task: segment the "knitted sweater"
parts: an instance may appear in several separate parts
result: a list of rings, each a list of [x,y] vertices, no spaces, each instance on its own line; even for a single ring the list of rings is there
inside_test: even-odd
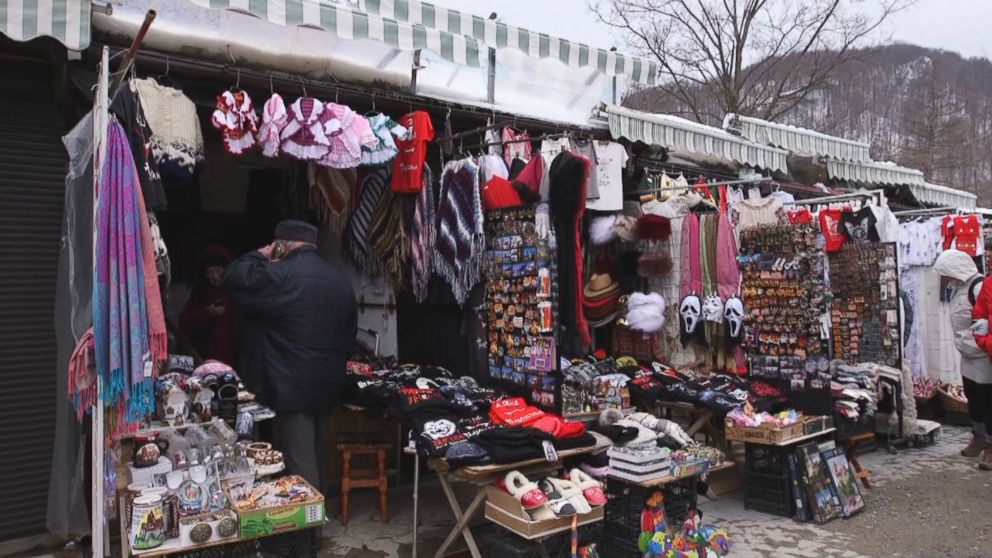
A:
[[[139,96],[152,132],[151,142],[153,155],[158,162],[165,160],[174,162],[192,174],[197,163],[204,160],[204,140],[199,120],[194,103],[179,90],[161,85],[150,79],[136,79],[131,82]]]

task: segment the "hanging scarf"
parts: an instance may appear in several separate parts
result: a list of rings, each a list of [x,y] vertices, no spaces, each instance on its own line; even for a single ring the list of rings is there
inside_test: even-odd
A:
[[[718,220],[716,265],[717,287],[719,295],[725,300],[738,293],[741,279],[737,259],[738,250],[735,238],[733,226],[727,212],[721,212]]]
[[[423,176],[423,186],[418,195],[411,234],[412,286],[412,291],[418,302],[424,302],[428,295],[428,288],[433,266],[433,254],[436,238],[436,204],[430,168],[425,165]]]
[[[557,243],[559,302],[560,320],[565,332],[561,344],[568,354],[581,354],[591,343],[588,327],[583,314],[582,269],[582,250],[579,229],[584,212],[591,162],[583,156],[564,150],[553,161],[550,170],[550,212],[554,220]]]
[[[458,303],[463,305],[480,274],[485,246],[484,224],[479,184],[479,168],[468,159],[448,162],[443,169],[437,216],[437,237],[434,270],[448,282]]]
[[[387,165],[370,170],[363,180],[356,207],[350,218],[345,230],[343,240],[343,249],[345,254],[355,267],[357,271],[373,276],[379,274],[379,266],[372,256],[368,244],[369,232],[376,209],[389,185],[392,166]]]
[[[397,193],[387,189],[376,209],[369,231],[369,238],[372,239],[369,247],[371,255],[379,264],[392,286],[395,293],[403,292],[406,283],[405,274],[406,264],[410,256],[410,242],[408,238],[412,216],[414,198],[407,194]]]
[[[68,369],[68,393],[76,412],[77,420],[81,420],[86,411],[95,404],[97,397],[97,391],[96,372],[94,366],[93,355],[94,345],[92,328],[88,328],[80,338],[70,357]]]
[[[680,300],[691,294],[702,295],[702,281],[700,264],[699,219],[697,215],[690,213],[683,220],[682,227],[680,255]]]
[[[357,179],[357,172],[353,169],[333,169],[311,162],[308,166],[309,196],[309,207],[315,212],[322,223],[328,225],[336,234],[340,234],[345,225],[344,220],[351,203],[351,198]]]
[[[145,354],[158,347],[150,346],[142,245],[141,217],[144,211],[140,201],[136,170],[124,130],[114,121],[109,124],[106,157],[98,188],[96,232],[96,256],[93,301],[93,328],[95,360],[102,385],[101,401],[108,404],[126,405],[128,421],[133,423],[153,411],[152,378],[144,376]]]
[[[143,269],[145,303],[147,314],[147,326],[150,355],[152,363],[151,380],[153,384],[160,366],[168,360],[168,334],[166,326],[159,281],[158,262],[156,255],[156,241],[150,226],[149,214],[144,210],[144,202],[142,190],[138,187],[137,194],[139,205],[139,217],[142,265]]]

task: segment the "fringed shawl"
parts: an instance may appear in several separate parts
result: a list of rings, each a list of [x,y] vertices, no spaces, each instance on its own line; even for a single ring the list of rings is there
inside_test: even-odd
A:
[[[415,199],[412,195],[393,192],[391,189],[387,189],[378,206],[374,215],[369,233],[370,242],[370,251],[373,257],[381,266],[382,270],[390,282],[395,293],[403,292],[406,285],[406,265],[410,256],[411,244],[407,234],[411,227]]]
[[[389,185],[392,167],[387,165],[370,170],[363,180],[355,209],[346,226],[342,243],[344,253],[358,271],[375,277],[380,271],[380,266],[371,255],[369,243],[369,233],[376,210],[383,196]]]
[[[436,239],[436,203],[430,168],[425,165],[423,176],[423,186],[418,196],[415,209],[411,234],[411,278],[413,294],[418,302],[424,302],[428,295],[428,287],[433,268],[433,256]]]
[[[443,169],[437,215],[438,223],[436,249],[434,264],[435,272],[448,282],[458,303],[463,305],[480,275],[485,245],[484,225],[479,183],[479,169],[470,159],[448,162]]]

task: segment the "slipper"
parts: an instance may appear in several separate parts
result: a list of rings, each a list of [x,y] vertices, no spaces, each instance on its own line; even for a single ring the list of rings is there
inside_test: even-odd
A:
[[[578,513],[567,497],[559,492],[549,479],[544,479],[540,481],[540,486],[547,498],[547,504],[551,511],[558,517],[571,517]]]
[[[548,503],[548,496],[533,482],[528,480],[524,475],[517,471],[512,471],[506,475],[505,480],[506,489],[521,505],[526,511],[534,510]]]
[[[560,478],[549,478],[547,480],[563,497],[567,498],[569,502],[579,515],[591,513],[592,509],[590,504],[583,495],[582,490],[573,481]]]
[[[602,488],[602,485],[585,472],[579,469],[572,469],[568,478],[581,490],[584,497],[590,506],[596,507],[605,505],[607,498]]]

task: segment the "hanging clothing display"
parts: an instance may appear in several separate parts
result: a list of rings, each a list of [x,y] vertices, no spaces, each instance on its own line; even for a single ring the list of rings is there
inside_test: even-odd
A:
[[[437,214],[438,221],[436,251],[434,264],[436,273],[447,281],[458,304],[464,304],[472,287],[479,279],[485,246],[483,214],[479,183],[479,167],[467,159],[447,163],[442,173]]]
[[[371,255],[381,266],[395,293],[400,293],[405,289],[407,281],[406,266],[410,256],[411,244],[408,234],[412,226],[415,199],[410,196],[399,194],[387,189],[376,209],[369,231],[369,246]]]
[[[576,154],[581,156],[588,160],[591,168],[586,188],[586,200],[598,200],[600,196],[597,173],[595,171],[597,163],[596,153],[593,140],[584,138],[570,138],[568,149]]]
[[[396,144],[396,139],[405,140],[409,132],[406,127],[399,124],[384,114],[380,114],[366,117],[373,133],[379,141],[375,144],[370,146],[363,146],[360,162],[364,165],[373,165],[384,164],[392,161],[398,153],[398,148]]]
[[[155,211],[167,208],[167,198],[155,158],[150,156],[152,152],[152,132],[134,84],[130,81],[119,90],[109,109],[117,118],[127,133],[133,159],[136,165],[139,179],[148,210]]]
[[[302,161],[316,161],[322,159],[327,153],[330,148],[330,141],[326,133],[321,119],[324,109],[324,103],[315,98],[301,97],[289,106],[288,121],[282,129],[280,135],[282,142],[280,150]]]
[[[158,164],[160,172],[168,172],[181,179],[191,179],[196,167],[204,158],[204,145],[202,131],[194,103],[180,90],[162,85],[151,79],[136,79],[131,81],[138,94],[152,133],[151,140],[152,153]]]
[[[703,288],[700,255],[700,224],[698,215],[690,213],[682,220],[680,264],[680,299],[693,294],[700,294]]]
[[[591,343],[588,327],[582,313],[582,249],[579,228],[584,212],[584,200],[588,198],[586,188],[592,174],[590,161],[586,158],[564,150],[552,163],[550,171],[550,213],[554,221],[557,243],[559,302],[561,324],[564,331],[559,343],[567,354],[581,354],[583,348],[588,347]]]
[[[596,180],[599,191],[599,199],[587,201],[586,209],[601,211],[620,211],[623,206],[623,169],[627,166],[628,156],[626,149],[620,143],[597,141],[593,143],[596,159]]]
[[[430,167],[425,167],[423,178],[424,183],[417,199],[411,236],[411,269],[412,291],[418,302],[423,302],[427,299],[429,282],[433,271],[434,250],[437,232],[436,225],[436,200]]]
[[[532,152],[532,148],[528,134],[525,132],[519,132],[507,126],[502,129],[501,134],[501,140],[503,144],[503,158],[508,168],[512,167],[514,159],[520,159],[525,162],[530,160]]]
[[[251,99],[245,91],[241,90],[224,91],[216,97],[216,108],[211,117],[211,122],[216,129],[221,132],[225,151],[233,155],[240,155],[255,145],[258,128],[258,118]]]
[[[339,169],[353,168],[362,164],[363,156],[363,150],[379,146],[380,140],[373,132],[368,120],[358,114],[347,106],[335,103],[326,103],[320,119],[329,142],[329,148],[319,162],[323,165]]]
[[[137,427],[137,422],[154,410],[153,386],[158,366],[167,356],[167,339],[152,246],[134,163],[124,130],[117,122],[111,122],[108,130],[106,159],[98,187],[96,233],[96,254],[93,300],[93,331],[96,371],[104,388],[100,398],[101,403],[118,406],[121,420],[113,424],[114,435],[118,436]]]
[[[358,179],[356,169],[334,169],[312,162],[307,165],[307,171],[309,186],[309,206],[316,214],[321,221],[337,234],[341,233],[344,227],[348,212],[351,207],[351,199]]]
[[[866,206],[856,211],[848,211],[841,213],[840,220],[839,230],[847,240],[859,242],[871,241],[879,243],[880,239],[877,228],[877,219],[874,213],[870,207]]]
[[[264,104],[262,112],[262,121],[258,133],[257,142],[262,148],[262,154],[270,158],[279,156],[281,149],[281,132],[289,120],[289,115],[282,97],[275,92]]]
[[[423,111],[415,111],[399,117],[398,121],[408,132],[406,139],[398,139],[396,144],[399,151],[393,162],[393,172],[390,187],[394,192],[405,193],[412,193],[419,192],[423,183],[423,173],[428,142],[434,139],[434,129],[429,114]]]
[[[357,203],[345,229],[342,241],[343,253],[360,273],[365,273],[371,276],[377,276],[380,271],[380,265],[372,255],[369,246],[369,232],[373,217],[389,185],[392,167],[375,167],[367,173],[362,181]]]
[[[782,216],[783,204],[779,199],[769,197],[757,199],[746,199],[734,205],[731,209],[731,216],[738,232],[758,226],[780,224]]]

